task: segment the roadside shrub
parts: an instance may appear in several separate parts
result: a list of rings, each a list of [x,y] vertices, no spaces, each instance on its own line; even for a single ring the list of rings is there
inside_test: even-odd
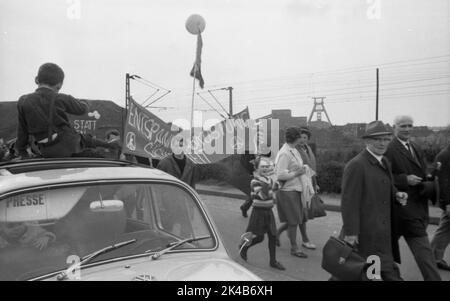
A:
[[[343,172],[345,165],[345,163],[332,160],[332,161],[319,162],[317,167],[318,171],[318,175],[317,180],[322,192],[335,193],[341,193],[341,185]]]
[[[432,164],[434,161],[436,156],[443,148],[438,145],[428,145],[421,149],[423,150],[425,159],[428,164]]]
[[[202,181],[208,180],[212,179],[220,181],[227,181],[229,177],[229,172],[227,167],[222,164],[218,163],[213,163],[209,164],[203,164],[197,165],[197,166],[199,170],[199,180]]]

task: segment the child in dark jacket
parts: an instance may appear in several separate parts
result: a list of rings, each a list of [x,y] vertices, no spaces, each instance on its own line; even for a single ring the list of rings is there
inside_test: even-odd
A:
[[[251,196],[253,203],[253,209],[251,214],[246,232],[254,234],[250,244],[241,243],[239,247],[240,251],[240,256],[246,261],[248,249],[254,245],[264,241],[264,236],[267,232],[270,260],[270,266],[280,270],[285,270],[282,264],[276,260],[276,227],[274,215],[272,209],[274,205],[274,192],[277,188],[277,185],[271,177],[273,173],[274,167],[270,159],[266,157],[256,157],[254,162],[255,168],[254,177],[251,182]]]

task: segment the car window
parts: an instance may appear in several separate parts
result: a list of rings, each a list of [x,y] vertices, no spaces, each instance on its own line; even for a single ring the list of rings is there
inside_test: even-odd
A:
[[[196,200],[187,190],[172,184],[142,183],[118,183],[105,185],[84,185],[42,189],[0,198],[0,271],[10,271],[6,273],[0,273],[0,280],[24,280],[68,268],[68,258],[74,254],[80,258],[92,252],[116,243],[136,238],[136,242],[98,257],[91,262],[98,262],[121,257],[143,254],[148,250],[157,251],[166,247],[169,243],[185,238],[205,236],[211,236],[211,238],[184,245],[180,249],[200,250],[214,247],[213,234]]]
[[[187,191],[177,187],[170,187],[170,185],[162,184],[151,185],[151,193],[154,200],[153,204],[156,212],[157,222],[157,226],[163,230],[182,239],[193,237],[205,236],[209,235],[209,231],[206,222],[201,213],[196,202],[193,202],[191,196]],[[196,243],[205,247],[207,247],[211,242],[207,240],[197,241]]]

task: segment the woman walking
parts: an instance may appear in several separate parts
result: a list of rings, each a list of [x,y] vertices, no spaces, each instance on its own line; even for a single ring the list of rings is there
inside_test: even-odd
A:
[[[302,204],[302,184],[300,176],[305,173],[305,168],[303,165],[303,161],[296,147],[300,140],[300,132],[298,128],[294,127],[286,128],[285,139],[286,143],[282,147],[278,153],[275,161],[276,167],[276,176],[281,185],[280,189],[277,193],[277,206],[280,222],[285,223],[277,232],[280,233],[287,228],[291,247],[291,254],[296,257],[307,258],[307,255],[299,249],[296,238],[298,226],[307,220],[306,209]]]
[[[314,174],[311,180],[312,181],[313,193],[318,193],[319,189],[317,182],[316,174],[317,170],[316,163],[316,159],[314,154],[311,148],[308,144],[311,137],[311,133],[308,128],[304,127],[300,127],[300,138],[299,143],[296,147],[302,157],[303,163],[311,168]],[[308,249],[316,249],[316,246],[310,242],[307,232],[306,227],[307,219],[305,219],[304,222],[299,225],[300,233],[301,231],[302,241],[303,241],[302,246]]]
[[[276,228],[274,215],[272,209],[274,205],[274,191],[277,188],[270,175],[273,171],[273,164],[269,158],[259,156],[254,159],[255,170],[254,177],[251,182],[251,196],[253,209],[251,214],[246,232],[251,232],[253,235],[253,239],[251,239],[251,243],[247,246],[242,242],[239,247],[240,251],[240,255],[246,262],[248,249],[264,240],[264,236],[267,232],[268,238],[268,243],[270,259],[270,266],[280,270],[285,270],[284,266],[276,260]]]

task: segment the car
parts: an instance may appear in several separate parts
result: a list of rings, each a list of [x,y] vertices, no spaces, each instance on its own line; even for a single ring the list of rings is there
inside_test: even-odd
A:
[[[125,161],[90,158],[56,158],[52,159],[34,159],[0,164],[0,272],[0,280],[94,280],[205,281],[257,281],[261,279],[230,258],[216,227],[196,191],[186,184],[172,176],[157,169]]]

